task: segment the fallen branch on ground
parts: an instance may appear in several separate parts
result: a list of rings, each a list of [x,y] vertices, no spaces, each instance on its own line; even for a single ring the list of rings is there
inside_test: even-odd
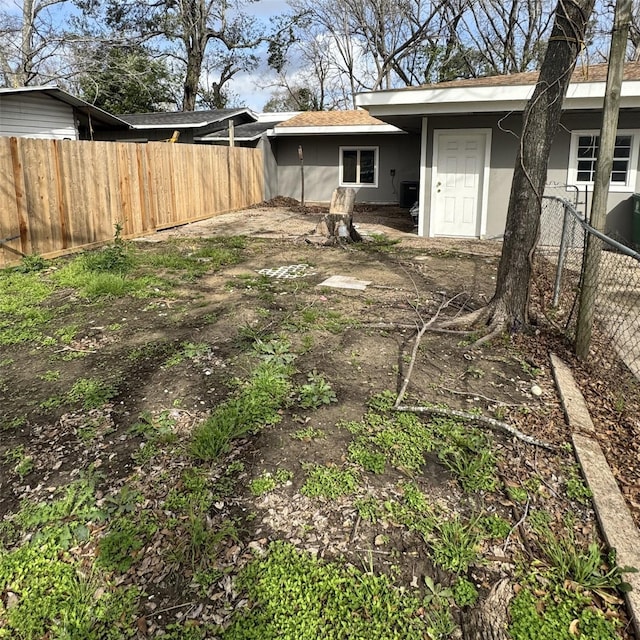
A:
[[[454,301],[458,297],[463,294],[457,294],[456,296],[442,302],[433,316],[426,322],[424,322],[417,335],[412,352],[411,358],[408,366],[407,373],[404,379],[403,384],[397,397],[394,407],[395,409],[399,406],[403,399],[410,381],[411,376],[415,363],[421,339],[424,334],[429,328],[436,321],[439,316],[441,311]]]
[[[418,328],[416,324],[404,323],[367,322],[358,324],[361,327],[385,330],[399,330],[410,329],[415,330]],[[438,327],[428,326],[426,331],[436,333],[467,336],[473,333],[472,331],[462,330],[443,329]]]
[[[492,398],[486,396],[478,393],[461,391],[441,386],[438,388],[442,391],[457,395],[471,396],[470,397],[483,399],[487,402],[502,406],[509,407],[516,407],[522,405],[519,403],[509,403],[505,402]]]
[[[514,427],[508,424],[495,419],[448,408],[425,406],[417,406],[399,405],[392,408],[399,412],[422,413],[447,417],[455,417],[465,421],[485,424],[491,427],[505,432],[528,444],[551,450],[555,449],[554,445],[536,439],[523,433]]]

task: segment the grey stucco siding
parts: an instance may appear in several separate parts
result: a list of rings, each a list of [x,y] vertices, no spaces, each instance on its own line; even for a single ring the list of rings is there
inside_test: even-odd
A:
[[[407,134],[360,134],[356,135],[318,135],[282,137],[277,138],[274,145],[278,168],[277,194],[301,200],[301,171],[297,148],[302,145],[304,156],[304,175],[305,201],[325,203],[329,202],[334,189],[340,186],[340,147],[365,148],[378,148],[377,186],[356,186],[356,201],[361,202],[395,204],[399,203],[401,183],[419,181],[420,141],[418,136]]]
[[[505,226],[512,179],[521,130],[521,114],[489,114],[480,116],[471,115],[432,117],[427,118],[427,126],[424,183],[421,187],[421,195],[425,200],[424,208],[425,222],[424,228],[428,230],[431,216],[437,213],[431,210],[433,186],[431,178],[434,164],[434,132],[443,130],[460,131],[475,129],[486,129],[491,131],[491,145],[485,216],[486,222],[484,237],[493,238],[502,236]],[[597,131],[601,123],[599,114],[568,112],[563,115],[560,129],[556,135],[549,159],[547,184],[556,186],[553,191],[554,195],[565,195],[569,200],[574,198],[575,190],[564,188],[570,179],[569,173],[571,136],[572,131]],[[637,159],[632,169],[637,172],[635,182],[625,191],[611,190],[608,198],[607,233],[623,240],[630,240],[631,230],[632,194],[640,191],[640,173]],[[618,129],[637,131],[636,144],[640,144],[640,117],[637,112],[621,111]],[[590,212],[592,191],[581,186],[579,190],[578,207],[581,212]]]

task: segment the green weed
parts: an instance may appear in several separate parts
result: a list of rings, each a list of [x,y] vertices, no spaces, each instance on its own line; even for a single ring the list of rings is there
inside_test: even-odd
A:
[[[585,547],[579,544],[574,535],[572,527],[568,527],[566,535],[556,535],[548,525],[536,523],[533,528],[538,537],[540,548],[548,565],[559,583],[569,580],[587,589],[628,591],[630,587],[623,579],[623,573],[631,569],[622,569],[617,566],[613,558],[605,558],[597,542],[592,541]]]
[[[479,525],[482,530],[489,538],[502,540],[508,536],[512,527],[511,523],[497,515],[492,514],[490,515],[484,516],[479,519]]]
[[[139,551],[146,545],[149,537],[154,532],[154,527],[149,525],[143,525],[128,518],[120,517],[110,523],[109,531],[100,539],[98,549],[97,564],[104,569],[121,573],[125,573],[135,561]]]
[[[566,490],[567,496],[571,499],[585,506],[591,504],[592,492],[585,484],[580,474],[578,467],[574,465],[567,468]]]
[[[102,407],[112,398],[116,395],[117,389],[113,387],[103,380],[91,378],[78,378],[66,396],[65,401],[76,404],[81,404],[83,409],[88,410]]]
[[[6,461],[14,464],[14,472],[19,476],[21,480],[30,473],[34,469],[33,457],[25,453],[24,446],[21,445],[7,451],[4,456]]]
[[[523,504],[527,502],[529,498],[527,490],[525,488],[516,486],[507,486],[506,489],[508,497],[514,502]]]
[[[57,495],[49,502],[35,502],[24,500],[18,512],[7,519],[9,538],[19,534],[30,534],[33,543],[52,543],[64,549],[69,548],[74,542],[87,540],[89,536],[88,523],[104,520],[104,514],[96,505],[94,482],[88,478],[75,482],[59,490]]]
[[[348,460],[359,465],[366,471],[378,474],[382,474],[385,470],[386,456],[382,452],[374,450],[364,442],[359,440],[351,442],[348,447]]]
[[[289,637],[298,640],[315,640],[320,637],[330,640],[381,638],[411,640],[421,640],[426,637],[429,625],[428,613],[436,611],[436,601],[425,604],[417,594],[400,591],[387,576],[361,572],[353,567],[345,567],[336,563],[323,564],[311,555],[299,552],[289,544],[278,542],[272,544],[266,557],[254,559],[243,571],[237,584],[251,601],[251,607],[238,613],[220,637],[224,640],[282,640]],[[444,606],[438,600],[437,607]]]
[[[56,315],[54,309],[42,307],[43,303],[51,296],[55,288],[51,283],[41,277],[40,273],[21,273],[8,270],[0,271],[0,345],[8,345],[28,342],[38,344],[44,344],[47,340],[44,331],[50,321]]]
[[[49,370],[39,376],[39,378],[45,381],[52,382],[57,381],[60,377],[60,371],[58,370]]]
[[[459,576],[455,583],[452,590],[454,600],[459,607],[471,606],[475,604],[478,598],[478,591],[474,584],[465,578],[461,576]]]
[[[463,522],[457,514],[447,520],[437,520],[435,524],[434,537],[430,540],[431,552],[435,563],[444,569],[458,574],[466,572],[470,565],[478,559],[479,544],[481,539],[477,531],[475,521]]]
[[[493,491],[498,485],[495,453],[493,453],[491,440],[485,433],[477,429],[469,428],[459,422],[448,420],[436,420],[433,424],[440,434],[442,443],[438,447],[438,457],[443,464],[457,476],[464,490],[469,492],[486,491]]]
[[[257,366],[251,377],[240,389],[238,394],[220,405],[205,422],[194,429],[191,445],[191,452],[195,457],[205,460],[212,460],[228,450],[232,440],[253,433],[265,425],[277,423],[281,417],[278,411],[288,398],[291,388],[289,367],[272,361],[264,361]]]
[[[303,441],[309,441],[317,439],[321,439],[325,437],[325,432],[321,429],[317,429],[313,427],[307,427],[303,429],[300,429],[293,433],[291,437]]]
[[[291,472],[285,469],[279,469],[273,474],[265,472],[258,477],[251,480],[249,484],[249,489],[253,496],[260,496],[272,491],[290,480],[294,476]]]
[[[0,619],[4,620],[0,628],[0,638],[12,639],[37,640],[44,638],[80,638],[88,640],[120,640],[134,635],[138,591],[133,588],[102,588],[102,582],[91,576],[87,577],[68,555],[61,553],[59,549],[51,545],[27,544],[14,551],[4,553],[0,548],[0,593],[14,593],[18,600],[10,607],[4,608],[0,603]]]
[[[14,270],[20,273],[29,273],[40,272],[48,268],[49,262],[38,254],[34,254],[30,255],[26,255],[21,258],[20,264],[13,268]]]
[[[334,466],[308,465],[306,468],[307,477],[305,482],[300,491],[304,495],[311,497],[321,497],[332,499],[353,493],[357,487],[358,483],[358,477],[355,469],[344,469]]]
[[[364,520],[366,520],[375,524],[381,518],[381,508],[379,502],[372,496],[367,497],[354,500],[354,505],[360,517]]]
[[[167,360],[163,365],[168,368],[175,366],[186,360],[196,360],[206,355],[210,352],[210,346],[205,343],[182,342],[180,349],[169,358]]]
[[[330,384],[315,370],[308,374],[307,378],[308,382],[300,386],[298,390],[298,400],[301,407],[307,409],[316,409],[323,405],[327,405],[333,402],[337,402],[337,397]]]
[[[602,612],[595,607],[591,594],[557,585],[548,586],[542,590],[539,584],[533,582],[526,585],[511,601],[509,609],[511,623],[509,627],[510,636],[515,640],[574,640],[576,636],[572,629],[579,633],[579,637],[591,640],[616,640],[620,637],[617,631],[618,626],[615,620],[607,619]]]

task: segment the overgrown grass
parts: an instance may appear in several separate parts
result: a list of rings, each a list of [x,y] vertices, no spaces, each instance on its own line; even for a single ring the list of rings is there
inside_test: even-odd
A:
[[[307,477],[305,482],[300,491],[304,495],[311,497],[322,497],[330,499],[334,499],[354,492],[358,484],[358,475],[355,469],[348,468],[344,469],[331,465],[324,466],[311,464],[306,466]]]
[[[32,272],[24,273],[11,269],[0,271],[0,345],[8,345],[29,342],[39,344],[48,342],[45,332],[47,325],[56,315],[56,310],[42,306],[56,289],[53,285],[42,278],[41,274]]]
[[[291,391],[290,376],[292,372],[290,365],[270,360],[261,362],[255,369],[250,377],[242,386],[236,396],[219,405],[208,419],[194,430],[190,446],[191,454],[202,460],[213,460],[229,450],[230,445],[233,440],[254,432],[265,425],[276,423],[282,418],[278,410],[283,406]]]
[[[425,422],[418,416],[410,413],[391,411],[395,396],[390,392],[383,392],[372,397],[368,402],[370,409],[361,421],[342,422],[337,425],[348,430],[355,436],[349,447],[349,459],[372,473],[384,473],[386,463],[410,475],[416,475],[425,463],[425,455],[437,450],[440,463],[454,473],[464,490],[468,492],[493,491],[498,487],[496,461],[491,438],[483,432],[453,419],[438,419]]]

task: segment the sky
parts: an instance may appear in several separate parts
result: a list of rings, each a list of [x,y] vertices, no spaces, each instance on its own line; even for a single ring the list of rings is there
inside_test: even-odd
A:
[[[238,105],[247,107],[258,112],[262,111],[264,105],[271,96],[271,88],[264,88],[275,75],[273,71],[266,65],[266,50],[262,56],[262,62],[259,68],[252,72],[238,74],[230,83],[230,88],[237,97]],[[247,7],[254,15],[263,18],[266,22],[271,17],[285,12],[289,9],[286,0],[259,0]]]

